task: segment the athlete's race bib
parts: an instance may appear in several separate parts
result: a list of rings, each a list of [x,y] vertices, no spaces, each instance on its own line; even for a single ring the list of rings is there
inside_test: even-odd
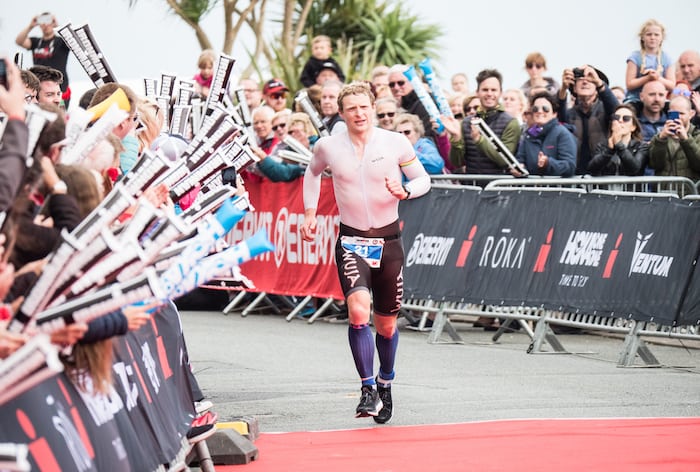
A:
[[[384,239],[380,238],[367,238],[348,236],[341,236],[341,244],[343,248],[356,254],[366,261],[370,268],[378,268],[380,265],[384,243]]]

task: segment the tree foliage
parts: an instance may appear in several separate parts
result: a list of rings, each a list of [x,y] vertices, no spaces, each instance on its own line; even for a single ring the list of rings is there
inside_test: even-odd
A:
[[[297,86],[302,66],[310,54],[310,39],[317,34],[329,35],[335,44],[334,54],[349,79],[366,78],[376,64],[414,63],[427,56],[437,59],[436,46],[441,33],[437,25],[424,24],[417,16],[411,14],[400,0],[164,0],[172,12],[188,24],[193,30],[202,49],[214,48],[208,35],[201,26],[202,19],[209,14],[216,14],[223,7],[222,19],[226,28],[221,51],[230,55],[234,44],[244,25],[254,34],[255,44],[247,47],[250,63],[242,75],[246,76],[256,71],[261,75],[264,69],[286,81],[291,88]],[[128,0],[131,7],[139,0]]]

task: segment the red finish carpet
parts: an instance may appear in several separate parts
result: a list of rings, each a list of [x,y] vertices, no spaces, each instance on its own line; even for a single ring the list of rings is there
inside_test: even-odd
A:
[[[619,472],[700,471],[700,417],[685,418],[511,420],[439,425],[405,426],[379,426],[362,429],[310,432],[264,433],[254,442],[259,452],[258,459],[248,464],[232,466],[216,466],[217,471],[260,472],[301,471],[362,472],[451,471],[612,471]]]

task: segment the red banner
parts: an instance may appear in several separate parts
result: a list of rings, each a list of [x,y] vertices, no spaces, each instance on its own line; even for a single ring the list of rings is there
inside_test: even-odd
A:
[[[262,182],[248,182],[246,185],[254,211],[248,213],[227,235],[229,243],[236,243],[251,236],[261,228],[266,228],[270,241],[275,245],[275,251],[255,258],[241,267],[242,271],[255,285],[257,291],[283,295],[298,296],[310,295],[321,298],[343,299],[334,258],[334,248],[339,228],[339,218],[331,178],[323,178],[317,214],[317,237],[315,242],[307,242],[302,239],[301,230],[304,214],[302,187],[302,178],[288,183],[274,183],[266,180]]]

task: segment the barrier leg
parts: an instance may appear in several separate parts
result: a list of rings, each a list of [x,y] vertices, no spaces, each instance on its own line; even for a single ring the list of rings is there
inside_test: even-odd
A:
[[[324,300],[323,304],[319,307],[309,319],[308,322],[310,324],[314,322],[317,318],[323,315],[334,302],[334,298],[330,297],[325,300]]]
[[[252,312],[263,300],[267,303],[276,314],[279,314],[280,312],[279,308],[272,303],[267,296],[267,292],[262,292],[241,312],[241,316],[245,317]]]
[[[243,290],[241,290],[226,307],[222,311],[224,315],[228,315],[244,298],[247,294],[247,292]]]
[[[559,341],[555,334],[551,329],[548,322],[549,313],[545,313],[545,315],[536,323],[533,337],[533,341],[529,346],[527,350],[528,353],[535,353],[542,352],[542,346],[544,342],[549,343],[553,350],[558,353],[567,353],[567,351]]]
[[[659,367],[661,364],[651,351],[646,344],[640,337],[639,333],[642,329],[643,325],[639,322],[635,322],[633,326],[628,333],[625,338],[622,351],[618,363],[618,367],[628,367],[633,366],[637,354],[640,357],[647,367]]]
[[[452,340],[453,343],[460,344],[464,344],[464,342],[451,323],[447,315],[444,311],[443,304],[437,312],[433,321],[433,325],[427,342],[431,344],[443,343],[440,339],[442,332],[446,331]]]
[[[215,472],[215,467],[208,448],[206,441],[202,440],[195,444],[194,448],[199,462],[199,467],[202,472]]]
[[[289,322],[296,317],[297,314],[303,310],[306,305],[313,297],[309,295],[308,295],[298,304],[291,311],[286,318],[286,321]]]

